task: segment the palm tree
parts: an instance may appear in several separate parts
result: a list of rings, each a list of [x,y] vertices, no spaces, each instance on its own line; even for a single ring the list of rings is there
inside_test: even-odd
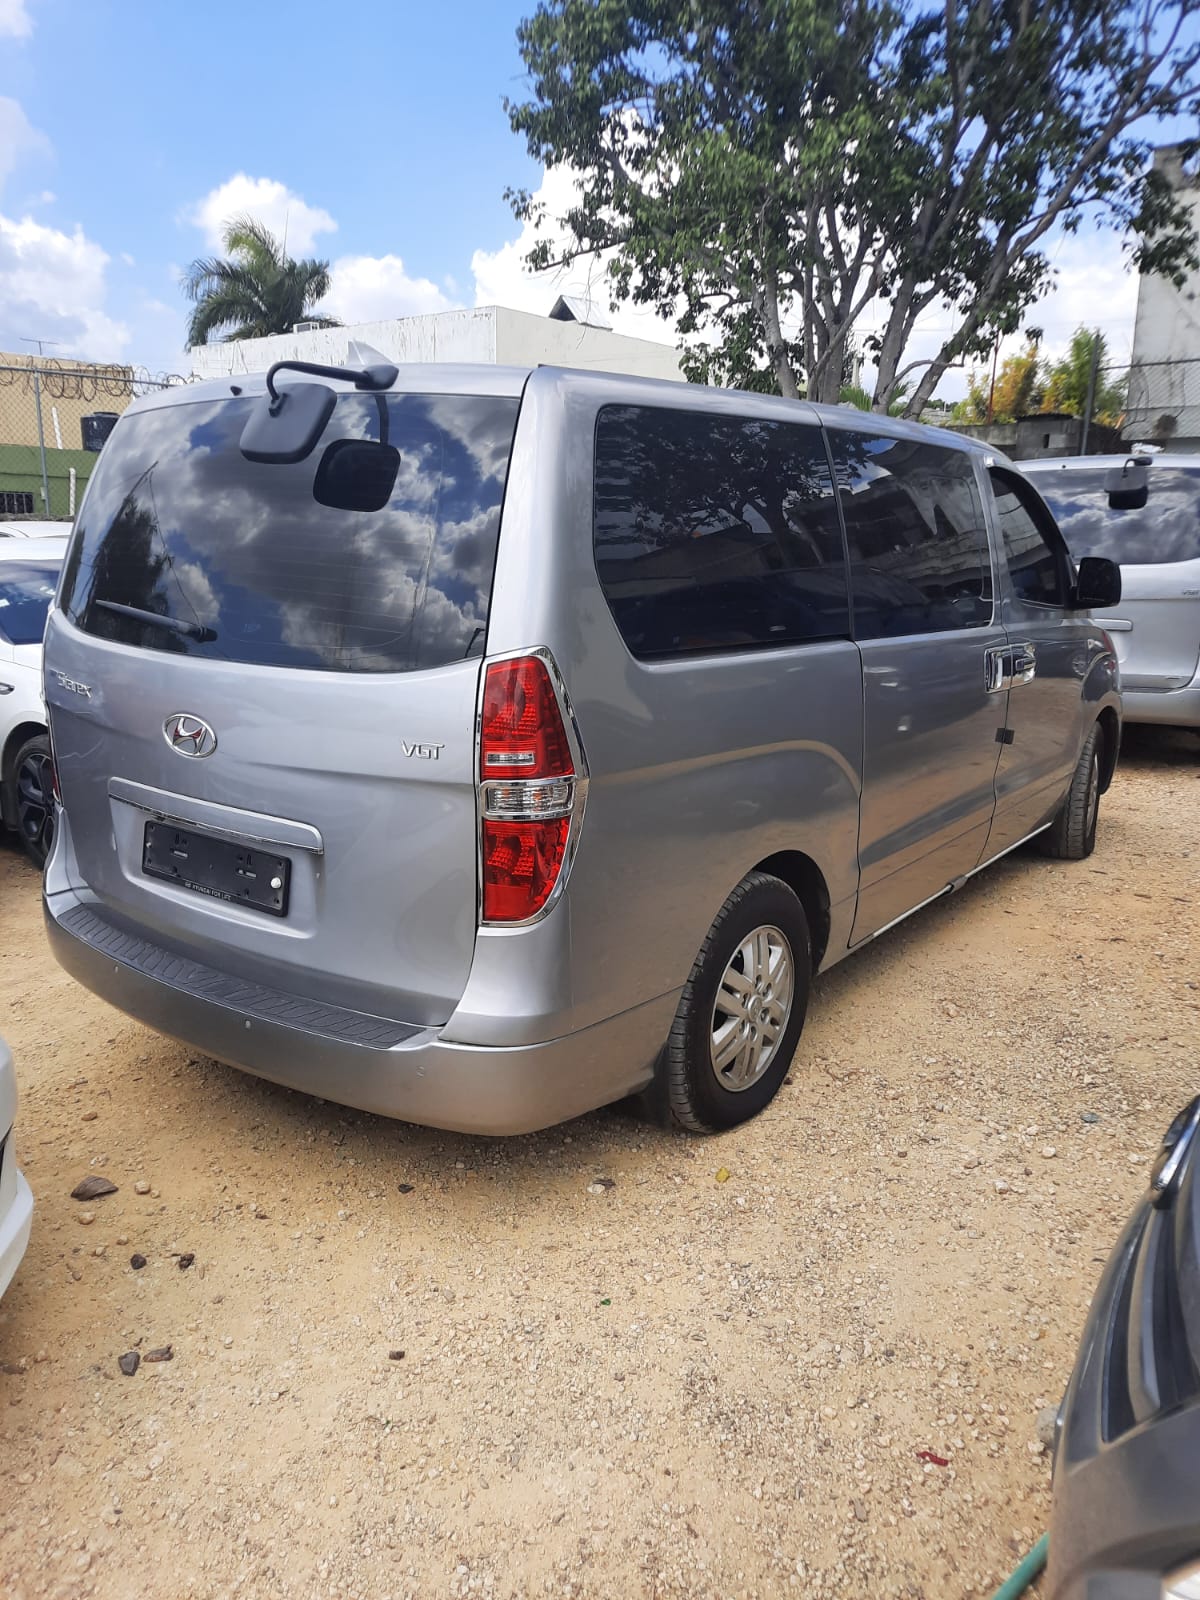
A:
[[[240,340],[291,331],[295,323],[306,319],[324,327],[339,326],[336,318],[313,313],[313,309],[330,289],[329,262],[315,259],[296,260],[287,256],[283,245],[260,222],[244,215],[233,219],[224,228],[223,239],[228,258],[203,258],[192,261],[183,278],[184,292],[195,304],[188,327],[188,346],[207,343],[211,340]]]

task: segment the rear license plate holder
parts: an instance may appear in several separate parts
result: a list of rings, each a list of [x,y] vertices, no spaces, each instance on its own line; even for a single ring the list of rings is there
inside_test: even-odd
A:
[[[280,918],[287,916],[292,865],[288,858],[169,822],[148,820],[144,829],[142,873],[218,900],[239,905]]]

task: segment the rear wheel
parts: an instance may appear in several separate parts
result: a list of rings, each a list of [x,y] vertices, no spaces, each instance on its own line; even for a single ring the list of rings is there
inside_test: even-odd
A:
[[[799,899],[784,882],[766,874],[753,871],[728,897],[704,942],[684,989],[660,1069],[662,1093],[672,1119],[693,1132],[714,1132],[733,1127],[760,1112],[776,1094],[788,1070],[804,1022],[811,976],[811,945],[807,920]]]
[[[27,855],[38,868],[43,867],[52,843],[55,819],[50,748],[47,735],[36,735],[24,743],[16,753],[10,782],[9,811]]]
[[[1090,856],[1094,849],[1101,789],[1104,752],[1104,732],[1096,723],[1084,744],[1066,797],[1050,827],[1039,836],[1038,844],[1043,854],[1058,859],[1079,860]]]

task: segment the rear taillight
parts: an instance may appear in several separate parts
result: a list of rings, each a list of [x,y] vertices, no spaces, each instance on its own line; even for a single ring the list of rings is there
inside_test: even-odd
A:
[[[479,766],[482,860],[482,914],[485,922],[513,923],[529,920],[545,907],[560,879],[581,800],[581,782],[562,705],[545,661],[536,655],[493,662],[486,670],[481,721]]]

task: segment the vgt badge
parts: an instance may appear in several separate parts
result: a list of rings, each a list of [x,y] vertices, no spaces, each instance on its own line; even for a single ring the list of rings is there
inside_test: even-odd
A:
[[[217,737],[211,726],[204,720],[191,714],[176,713],[169,716],[163,724],[164,735],[171,748],[179,754],[191,758],[200,758],[210,756],[217,748]]]

